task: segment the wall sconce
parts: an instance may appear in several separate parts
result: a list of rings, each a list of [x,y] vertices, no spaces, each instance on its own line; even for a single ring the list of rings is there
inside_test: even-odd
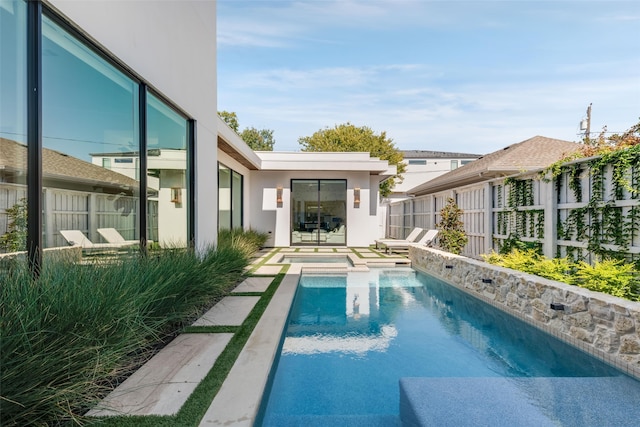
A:
[[[359,208],[360,204],[360,189],[359,187],[355,187],[354,190],[354,208]]]
[[[283,188],[282,186],[278,186],[276,189],[276,197],[277,207],[282,207],[283,203]]]
[[[171,190],[171,203],[180,204],[182,203],[182,189],[179,187],[172,187]]]

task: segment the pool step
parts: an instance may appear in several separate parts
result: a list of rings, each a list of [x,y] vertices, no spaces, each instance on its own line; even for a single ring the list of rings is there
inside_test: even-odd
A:
[[[273,416],[262,424],[263,427],[325,427],[329,426],[352,427],[401,427],[400,417],[396,415],[298,415],[296,416],[278,415]]]
[[[464,425],[549,427],[562,425],[570,427],[597,426],[636,427],[640,418],[640,388],[634,379],[624,376],[612,377],[554,377],[428,378],[400,378],[400,417],[405,426],[460,426]]]

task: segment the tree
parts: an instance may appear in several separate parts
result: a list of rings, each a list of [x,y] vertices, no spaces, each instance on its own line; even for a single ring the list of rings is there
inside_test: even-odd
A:
[[[0,237],[0,247],[5,249],[8,252],[26,251],[27,227],[27,198],[23,198],[11,207],[6,209],[6,212],[9,220],[8,229],[6,233]]]
[[[348,122],[334,127],[322,129],[307,137],[302,137],[297,140],[302,147],[302,151],[319,152],[368,152],[373,156],[389,162],[389,164],[397,167],[397,175],[388,179],[380,184],[380,192],[383,197],[388,196],[396,182],[401,181],[400,174],[406,171],[402,153],[394,146],[392,139],[388,138],[384,132],[377,134],[367,126],[358,127]]]
[[[259,130],[253,127],[251,127],[243,130],[240,134],[241,138],[247,143],[252,150],[257,151],[272,151],[275,143],[273,136],[273,130],[265,129]]]
[[[436,226],[439,231],[438,236],[439,246],[445,250],[454,254],[460,254],[462,250],[467,243],[468,239],[464,229],[464,224],[460,218],[464,212],[457,205],[454,199],[449,197],[445,206],[440,211],[441,220]]]
[[[246,128],[240,132],[239,129],[239,124],[237,116],[235,112],[219,111],[218,114],[220,118],[243,139],[252,150],[257,151],[272,151],[275,144],[275,140],[273,136],[274,131],[269,129],[257,129],[253,127]]]
[[[218,114],[221,119],[232,129],[237,133],[239,132],[239,124],[237,116],[235,112],[219,111]]]

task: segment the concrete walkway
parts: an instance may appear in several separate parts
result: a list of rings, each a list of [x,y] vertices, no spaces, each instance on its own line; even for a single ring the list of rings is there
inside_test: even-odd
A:
[[[355,267],[406,265],[409,260],[397,255],[386,255],[381,252],[367,248],[277,248],[259,252],[247,270],[250,276],[194,323],[193,327],[224,326],[240,326],[279,273],[288,265],[288,271],[261,317],[219,391],[201,421],[199,426],[252,426],[255,422],[272,365],[275,360],[289,311],[304,264],[283,264],[279,262],[284,253],[297,255],[302,253],[306,256],[336,254],[348,256]],[[86,415],[98,417],[125,415],[176,415],[199,383],[209,372],[232,337],[233,333],[185,333],[180,335],[113,391],[94,409]],[[336,272],[329,264],[320,265],[309,262],[312,272]]]

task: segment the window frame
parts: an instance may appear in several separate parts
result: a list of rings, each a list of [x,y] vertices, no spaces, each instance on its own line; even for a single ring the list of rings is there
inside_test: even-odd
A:
[[[195,171],[196,121],[186,112],[151,85],[141,76],[125,63],[111,54],[96,41],[90,38],[73,23],[64,18],[50,6],[39,1],[25,1],[27,9],[26,19],[27,37],[26,45],[27,89],[27,189],[28,203],[27,244],[28,260],[34,275],[38,276],[42,263],[43,239],[42,234],[44,221],[42,217],[43,202],[42,195],[42,149],[43,145],[42,122],[42,20],[44,16],[69,33],[72,37],[131,79],[138,87],[139,94],[138,98],[139,160],[140,173],[138,178],[140,199],[138,220],[141,246],[145,251],[147,244],[147,181],[146,177],[147,163],[147,125],[146,104],[150,93],[183,117],[187,123],[186,141],[187,159],[186,183],[189,196],[187,207],[187,245],[193,247],[195,240]]]

